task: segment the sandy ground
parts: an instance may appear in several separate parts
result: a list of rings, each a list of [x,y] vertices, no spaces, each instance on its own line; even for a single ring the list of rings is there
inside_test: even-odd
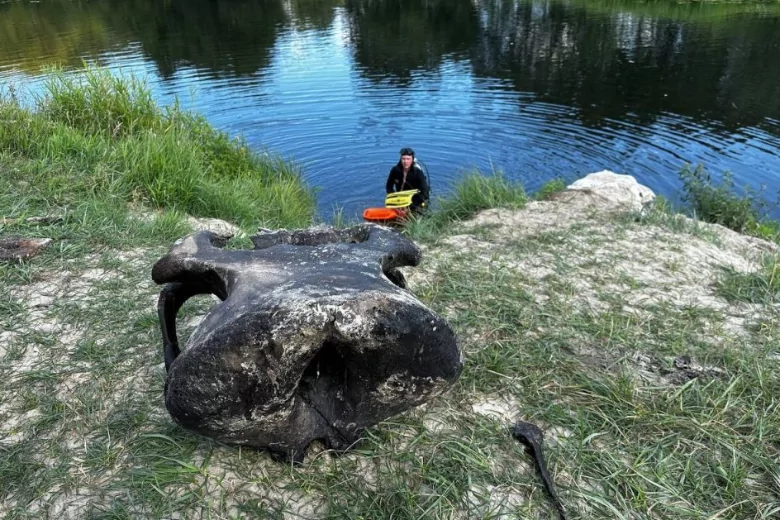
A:
[[[725,268],[747,273],[758,269],[764,255],[779,253],[776,245],[739,234],[719,226],[697,223],[699,233],[683,234],[658,225],[627,225],[586,197],[580,200],[556,200],[530,203],[521,210],[488,210],[457,226],[454,233],[437,245],[425,247],[425,262],[418,268],[404,270],[413,292],[423,291],[433,282],[438,267],[452,260],[453,253],[467,255],[491,265],[521,273],[528,282],[525,288],[542,307],[548,297],[545,288],[548,278],[568,272],[565,282],[572,288],[566,295],[574,309],[594,313],[609,307],[604,295],[619,296],[625,302],[623,310],[643,319],[656,304],[667,304],[682,310],[689,307],[710,309],[724,316],[722,322],[711,331],[711,341],[717,341],[724,334],[740,336],[758,319],[780,315],[780,307],[730,303],[718,295],[714,284]],[[73,393],[90,375],[78,366],[66,366],[66,360],[87,331],[57,318],[62,304],[85,306],[101,305],[102,284],[108,279],[122,281],[124,270],[99,267],[98,257],[88,257],[71,271],[49,272],[43,279],[10,289],[11,298],[22,309],[20,321],[0,334],[0,359],[22,350],[5,377],[15,381],[44,364],[64,374],[56,390],[58,400],[68,403]],[[515,420],[519,404],[501,395],[475,395],[468,409],[422,408],[418,412],[431,432],[447,431],[462,413],[478,413],[505,423]],[[20,397],[5,394],[0,402],[0,445],[10,446],[30,435],[30,426],[37,418],[37,409],[16,415]],[[87,498],[94,494],[94,486],[76,487],[47,506],[58,518],[80,518]],[[277,491],[274,501],[288,503],[291,517],[316,518],[322,510],[322,501],[297,490]],[[496,512],[510,512],[524,502],[523,495],[511,487],[470,490]],[[156,364],[113,389],[114,396],[108,396],[106,409],[154,383],[162,365]],[[244,487],[240,477],[214,457],[206,473],[211,482],[219,482],[219,489],[229,497],[232,486]],[[638,351],[632,358],[639,376],[659,382],[654,358]],[[132,251],[120,254],[118,259],[136,269],[148,269],[148,252]],[[156,288],[148,281],[135,288],[151,309],[155,305]],[[530,254],[518,254],[518,246],[529,240],[551,244]],[[76,436],[64,440],[76,458],[87,439]],[[691,363],[685,369],[704,373],[718,369]],[[377,477],[366,460],[363,473],[369,483]],[[44,334],[55,344],[43,347],[34,338]],[[567,431],[547,431],[553,439],[568,436]],[[600,355],[583,347],[578,354],[584,357]],[[50,499],[45,493],[34,507],[40,507]],[[186,326],[191,329],[199,321],[196,315]],[[309,458],[318,456],[318,449],[311,449]]]

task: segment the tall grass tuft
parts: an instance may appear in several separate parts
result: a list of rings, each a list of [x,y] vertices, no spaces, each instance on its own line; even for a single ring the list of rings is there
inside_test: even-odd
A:
[[[137,134],[145,131],[164,132],[166,124],[171,122],[170,113],[165,115],[163,110],[154,102],[150,91],[142,81],[135,77],[119,77],[99,69],[87,69],[85,74],[76,76],[55,70],[47,78],[45,82],[46,99],[42,102],[42,112],[50,121],[60,123],[86,134],[120,137]]]
[[[145,83],[135,77],[114,76],[104,69],[89,68],[77,76],[54,70],[46,81],[44,93],[36,99],[32,108],[25,107],[16,95],[0,99],[0,154],[20,165],[15,179],[26,186],[35,186],[33,199],[61,205],[73,205],[89,197],[108,198],[140,203],[197,216],[222,218],[246,227],[302,227],[312,222],[315,207],[313,193],[304,185],[297,168],[276,158],[254,153],[242,138],[233,138],[211,127],[203,118],[181,110],[177,104],[167,107],[158,107]]]
[[[489,176],[483,175],[476,171],[467,174],[460,179],[449,196],[436,201],[435,206],[431,211],[420,218],[413,218],[406,227],[407,232],[416,239],[433,239],[437,236],[450,224],[469,218],[481,210],[501,207],[520,208],[527,202],[528,198],[521,185],[508,181],[501,173],[497,172]]]
[[[556,178],[549,181],[542,185],[538,191],[534,193],[534,199],[542,201],[544,200],[548,200],[553,194],[561,192],[566,189],[566,184],[562,178]]]
[[[701,165],[693,168],[687,164],[678,174],[683,183],[682,200],[689,205],[690,210],[701,220],[722,225],[736,231],[776,240],[780,235],[780,230],[776,224],[768,220],[766,216],[772,205],[762,198],[762,190],[757,191],[747,187],[742,195],[736,194],[732,175],[727,172],[721,182],[716,182],[708,171]]]
[[[780,302],[780,256],[769,256],[764,259],[762,267],[753,273],[740,273],[730,268],[726,269],[723,277],[718,281],[717,290],[719,294],[731,302],[741,302],[757,304],[772,304]]]

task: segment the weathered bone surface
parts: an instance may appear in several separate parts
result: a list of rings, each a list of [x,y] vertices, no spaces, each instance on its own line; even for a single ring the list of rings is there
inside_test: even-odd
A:
[[[417,265],[422,257],[418,248],[403,235],[381,226],[363,225],[344,230],[326,228],[261,233],[253,237],[254,250],[223,250],[225,239],[207,231],[182,238],[153,268],[152,277],[159,284],[167,284],[160,295],[159,309],[168,377],[165,392],[165,403],[176,423],[217,440],[265,448],[286,459],[300,460],[312,439],[323,439],[328,447],[345,450],[356,441],[363,429],[440,394],[457,379],[462,369],[462,356],[452,328],[405,289],[405,281],[397,266]],[[186,349],[179,351],[175,328],[176,313],[187,299],[197,294],[216,294],[222,301],[213,307],[190,337]]]

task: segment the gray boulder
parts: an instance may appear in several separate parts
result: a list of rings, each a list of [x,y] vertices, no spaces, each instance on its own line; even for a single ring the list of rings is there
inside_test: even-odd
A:
[[[380,226],[364,225],[342,230],[329,228],[261,233],[252,237],[253,250],[225,250],[225,238],[205,230],[183,238],[153,266],[152,277],[157,284],[166,284],[160,295],[158,310],[161,322],[166,367],[165,404],[174,420],[182,426],[220,441],[265,448],[283,459],[301,460],[310,441],[321,438],[329,448],[346,449],[356,442],[363,429],[439,395],[456,380],[462,369],[462,355],[452,328],[405,289],[405,280],[398,267],[418,264],[422,254],[412,242],[395,231]],[[175,327],[176,314],[184,302],[195,294],[215,294],[222,301],[213,307],[191,336],[185,349],[180,352]]]

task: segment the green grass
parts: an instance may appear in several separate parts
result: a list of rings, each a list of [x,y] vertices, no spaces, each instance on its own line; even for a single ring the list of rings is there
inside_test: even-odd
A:
[[[148,222],[121,219],[103,207],[98,223],[88,219],[88,229],[106,234],[93,242],[70,215],[62,223],[42,226],[22,225],[29,232],[69,234],[78,256],[50,249],[29,263],[1,266],[4,297],[0,318],[25,333],[15,337],[0,360],[0,425],[0,432],[0,506],[6,519],[53,517],[67,501],[82,500],[84,518],[166,518],[177,512],[185,518],[287,518],[448,518],[555,518],[528,456],[507,429],[513,420],[521,417],[544,427],[549,465],[570,518],[710,518],[771,518],[780,508],[777,492],[780,421],[775,397],[780,390],[778,362],[769,360],[780,338],[777,321],[760,319],[747,338],[725,335],[714,344],[706,339],[724,318],[721,312],[704,308],[648,305],[644,316],[625,309],[627,293],[611,291],[610,275],[633,292],[647,285],[623,273],[600,273],[607,278],[587,278],[602,271],[600,262],[573,262],[601,244],[601,237],[579,243],[574,238],[590,233],[588,226],[495,245],[488,261],[473,251],[436,250],[444,255],[416,292],[425,303],[447,316],[464,344],[467,365],[454,389],[427,405],[384,422],[368,430],[353,452],[339,456],[314,448],[300,468],[275,463],[265,453],[223,445],[178,428],[164,411],[160,341],[154,306],[157,289],[148,278],[149,265],[165,251],[180,222],[163,214]],[[55,278],[62,291],[36,314],[25,312],[27,301],[19,292]],[[673,358],[685,355],[723,372],[687,380],[665,380],[675,370]],[[207,311],[213,300],[199,296],[183,308],[178,322],[183,340],[192,331],[191,319]],[[598,295],[607,307],[591,312],[578,304],[582,279],[599,280]],[[550,276],[538,278],[510,266],[512,262],[552,255]],[[471,406],[493,399],[507,402],[505,417],[476,414]],[[649,382],[637,377],[636,351],[646,355],[655,378]],[[153,241],[148,228],[141,238],[110,238],[112,229],[130,235],[141,225],[162,229]],[[651,224],[628,220],[615,223],[628,233]],[[486,225],[479,236],[489,241],[498,228]],[[57,323],[54,331],[38,331],[42,323]],[[98,269],[108,270],[101,278],[88,278]]]
[[[763,188],[758,191],[745,186],[742,194],[737,194],[732,175],[727,171],[718,182],[701,164],[695,168],[686,165],[679,174],[683,184],[682,199],[687,205],[687,209],[694,217],[704,221],[719,224],[736,231],[775,241],[780,241],[780,224],[765,217],[778,203],[771,204],[763,198]]]
[[[559,178],[555,178],[545,183],[540,187],[538,191],[534,193],[534,200],[547,200],[554,194],[565,190],[567,185],[563,179]]]
[[[119,213],[131,202],[202,217],[219,217],[246,227],[300,227],[312,222],[314,206],[313,195],[303,184],[296,169],[283,161],[254,153],[244,141],[214,129],[202,118],[183,111],[175,104],[165,108],[156,106],[145,83],[131,77],[116,77],[101,69],[89,69],[76,76],[54,71],[47,76],[44,94],[35,100],[32,108],[16,95],[6,95],[0,102],[0,163],[13,190],[5,192],[4,215],[14,216],[53,211],[63,212],[76,206],[104,203]]]
[[[464,396],[474,391],[513,396],[525,415],[543,423],[568,430],[572,436],[552,450],[551,458],[558,472],[564,472],[579,483],[564,487],[563,498],[589,504],[591,511],[580,510],[574,518],[705,518],[723,511],[727,518],[769,518],[780,505],[775,494],[778,474],[772,460],[780,454],[767,432],[780,433],[776,400],[772,397],[778,388],[778,363],[766,365],[764,348],[743,349],[739,339],[724,339],[718,349],[700,340],[710,325],[722,319],[721,313],[694,309],[685,314],[672,307],[654,307],[649,318],[642,319],[620,310],[585,314],[570,307],[567,300],[577,295],[526,278],[519,273],[466,256],[441,265],[430,301],[438,309],[448,309],[458,329],[479,331],[482,340],[469,346],[468,364],[455,393]],[[724,378],[696,378],[681,386],[644,384],[631,375],[630,355],[634,350],[661,357],[687,354],[726,370]],[[543,306],[534,303],[527,293],[542,290],[549,299]],[[587,356],[571,354],[597,348],[597,365]],[[760,344],[768,345],[769,337],[762,334]],[[515,258],[511,250],[505,251],[505,259]]]
[[[780,4],[775,0],[645,0],[641,1],[633,0],[565,0],[569,4],[578,5],[587,10],[613,15],[618,12],[628,12],[632,14],[695,22],[727,23],[732,16],[753,13],[763,13],[775,14],[780,12]]]
[[[737,272],[732,268],[724,268],[724,274],[717,287],[719,294],[731,302],[737,302],[771,304],[780,302],[780,256],[766,256],[762,265],[756,272],[746,273]]]
[[[695,236],[714,243],[718,243],[720,239],[718,234],[697,218],[690,218],[675,210],[666,198],[658,196],[650,206],[641,212],[631,212],[618,217],[625,222],[636,222],[644,225],[661,227],[679,234],[685,234]]]
[[[498,171],[489,176],[485,176],[475,171],[463,175],[456,183],[450,194],[438,200],[433,201],[431,210],[418,218],[414,218],[405,226],[405,230],[411,237],[421,240],[433,240],[455,223],[469,218],[481,210],[500,207],[515,208],[520,208],[527,202],[528,198],[520,184],[509,181]]]

